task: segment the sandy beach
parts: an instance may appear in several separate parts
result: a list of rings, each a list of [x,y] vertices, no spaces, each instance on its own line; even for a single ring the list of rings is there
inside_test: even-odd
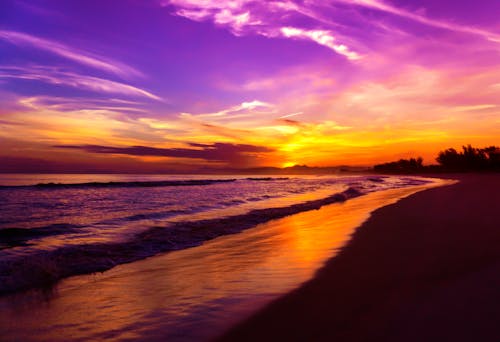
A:
[[[221,341],[468,341],[498,341],[500,337],[498,326],[500,315],[500,227],[498,216],[500,211],[500,176],[496,174],[466,174],[450,177],[461,181],[456,184],[432,189],[415,194],[396,203],[377,210],[356,232],[350,243],[306,284],[274,302],[245,322],[237,326],[221,337]]]

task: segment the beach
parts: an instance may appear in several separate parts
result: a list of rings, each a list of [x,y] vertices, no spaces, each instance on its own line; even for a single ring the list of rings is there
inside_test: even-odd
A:
[[[420,192],[377,210],[356,232],[350,242],[316,274],[314,278],[299,288],[272,303],[246,321],[235,327],[221,337],[220,341],[498,341],[500,334],[498,330],[500,291],[500,227],[498,216],[500,209],[500,176],[496,174],[465,174],[440,177],[458,179],[458,183]]]
[[[431,175],[435,182],[394,187],[326,205],[262,223],[234,234],[223,235],[195,246],[116,266],[108,271],[63,279],[47,292],[27,291],[0,297],[0,335],[7,340],[40,341],[65,341],[69,339],[96,340],[208,341],[218,338],[223,341],[285,340],[300,341],[398,341],[497,340],[496,326],[500,311],[496,308],[500,269],[499,234],[496,218],[499,207],[499,176],[494,174],[470,175],[453,176]],[[369,176],[365,185],[390,183],[395,179]]]

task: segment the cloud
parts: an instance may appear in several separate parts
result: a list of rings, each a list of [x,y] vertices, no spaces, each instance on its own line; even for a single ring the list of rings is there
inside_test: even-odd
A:
[[[64,112],[69,112],[81,110],[95,110],[119,112],[146,113],[146,110],[135,107],[137,105],[142,105],[142,103],[131,101],[123,101],[119,99],[100,99],[79,97],[71,98],[52,96],[34,96],[20,99],[18,102],[24,106],[39,110],[48,110]]]
[[[291,13],[314,17],[308,10],[297,4],[289,1],[270,1],[242,0],[236,1],[194,0],[170,0],[161,2],[163,6],[174,6],[174,14],[196,21],[210,20],[216,25],[224,27],[237,36],[251,34],[259,35],[271,38],[289,38],[310,40],[352,60],[360,59],[361,55],[353,51],[345,44],[335,43],[336,39],[330,30],[314,30],[291,26],[286,24],[288,18]]]
[[[488,69],[481,72],[477,70],[441,71],[413,66],[405,69],[398,75],[376,80],[367,80],[326,98],[318,98],[317,102],[322,101],[320,110],[329,111],[331,119],[336,119],[360,132],[365,131],[380,132],[379,138],[371,141],[379,143],[403,138],[414,139],[415,144],[434,141],[446,141],[464,139],[477,139],[481,137],[485,141],[498,134],[499,126],[495,119],[500,118],[500,99],[494,85],[500,74]]]
[[[201,123],[199,126],[201,129],[202,134],[211,134],[219,139],[224,138],[228,139],[232,141],[236,141],[240,142],[244,140],[249,140],[249,137],[256,137],[253,131],[246,129],[240,129],[232,127],[227,126],[210,124],[206,123]]]
[[[324,64],[316,62],[309,65],[301,65],[281,68],[275,72],[251,75],[242,81],[228,78],[218,79],[216,85],[218,89],[243,96],[249,91],[256,96],[265,96],[273,99],[277,106],[282,101],[289,102],[289,99],[295,99],[300,102],[309,94],[328,93],[346,86],[350,82],[355,82],[359,74],[353,68],[343,69],[331,67],[331,61],[325,61]],[[297,112],[302,110],[299,102],[295,105],[285,109],[285,112]],[[366,72],[361,75],[366,78]],[[349,75],[347,79],[342,75]],[[337,79],[342,79],[342,82],[338,82]]]
[[[143,77],[144,75],[139,71],[129,66],[117,61],[105,57],[80,50],[61,43],[20,32],[3,30],[0,30],[0,38],[13,44],[24,47],[26,46],[49,52],[86,66],[112,73],[125,78],[136,77]]]
[[[29,97],[16,97],[17,109],[2,113],[0,124],[0,137],[13,137],[42,144],[59,145],[79,145],[96,144],[106,146],[114,145],[123,146],[149,146],[182,148],[186,145],[185,141],[199,143],[216,142],[254,145],[258,146],[266,145],[260,137],[250,130],[237,129],[227,125],[216,125],[207,123],[202,120],[164,117],[158,118],[148,112],[138,112],[134,107],[141,104],[134,101],[101,98],[93,99],[84,97],[70,98],[47,96],[33,96]],[[251,107],[256,104],[248,101],[246,106]]]
[[[54,68],[40,66],[23,68],[23,67],[0,66],[0,78],[8,78],[39,81],[57,85],[62,85],[99,92],[126,95],[136,97],[145,97],[159,101],[163,101],[161,98],[145,90],[126,84],[101,78],[79,74]]]
[[[257,100],[246,102],[242,102],[241,104],[233,106],[232,107],[215,112],[209,113],[196,114],[186,113],[181,113],[181,118],[207,118],[218,119],[227,118],[231,119],[251,116],[260,113],[270,113],[274,112],[274,105],[269,103]]]
[[[267,147],[243,144],[219,143],[208,144],[194,143],[189,143],[190,148],[159,148],[143,146],[117,147],[94,145],[57,145],[53,147],[64,149],[76,149],[91,153],[106,154],[118,154],[145,157],[162,157],[181,158],[200,159],[211,162],[224,162],[232,164],[244,164],[256,158],[258,154],[273,152],[274,150]]]
[[[302,39],[308,39],[313,41],[319,44],[327,47],[331,49],[341,55],[343,55],[350,60],[357,60],[362,58],[362,56],[355,52],[351,51],[346,45],[340,44],[335,43],[335,38],[330,31],[324,30],[305,30],[293,27],[282,27],[281,30],[282,34],[286,37],[294,37]]]
[[[460,111],[458,112],[467,111],[478,111],[490,109],[495,109],[498,107],[500,107],[500,105],[488,104],[477,104],[479,105],[463,106],[458,106],[453,108],[454,111]]]
[[[296,112],[294,113],[293,113],[281,116],[281,117],[278,118],[280,119],[284,119],[290,117],[300,115],[304,113],[302,112]]]
[[[137,116],[144,116],[148,114],[135,112],[128,108],[124,109],[108,107],[108,103],[112,104],[114,99],[105,99],[92,101],[86,98],[77,98],[67,101],[63,98],[51,97],[20,97],[16,99],[19,104],[17,110],[2,113],[0,124],[0,137],[15,139],[39,145],[57,145],[94,144],[107,145],[114,144],[126,146],[137,145],[166,144],[184,147],[183,141],[191,139],[192,127],[181,122],[171,122],[168,128],[152,127]],[[177,139],[182,141],[176,142],[171,139]],[[0,146],[5,147],[1,141]]]
[[[486,39],[499,43],[500,43],[500,35],[474,27],[452,23],[442,20],[432,19],[417,13],[398,8],[378,0],[336,0],[336,1],[369,8],[374,9],[395,15],[409,19],[430,26],[459,32],[472,34],[481,36]]]
[[[281,125],[274,126],[267,127],[272,129],[278,127],[278,131],[284,132],[286,133],[293,132],[294,134],[299,132],[303,135],[314,135],[318,136],[325,135],[334,134],[340,131],[350,130],[353,127],[338,124],[337,122],[328,120],[320,123],[310,123],[302,122],[290,119],[288,119],[286,115],[285,118],[279,118],[275,121]],[[289,128],[284,128],[283,125],[283,124]]]
[[[273,39],[280,38],[307,40],[323,46],[352,61],[363,59],[371,52],[378,49],[373,46],[384,35],[389,39],[397,35],[407,34],[409,29],[408,20],[431,27],[478,36],[496,43],[500,42],[500,35],[478,27],[465,25],[423,15],[421,11],[410,11],[379,0],[342,0],[322,1],[318,0],[298,1],[268,1],[246,0],[235,1],[215,0],[164,0],[161,5],[172,8],[174,14],[196,21],[209,21],[218,26],[225,28],[236,36],[251,35],[259,35]],[[389,14],[392,18],[381,17],[369,12],[365,9]],[[407,19],[403,22],[392,20],[396,17]],[[371,59],[366,63],[372,63]]]
[[[252,2],[254,0],[242,0],[228,1],[222,0],[218,1],[204,0],[172,0],[168,1],[163,1],[161,5],[165,6],[172,5],[176,7],[175,14],[196,21],[202,21],[210,18],[216,24],[230,28],[233,34],[240,35],[243,29],[250,25],[257,25],[262,23],[258,20],[252,20],[249,11],[244,10],[244,6]]]

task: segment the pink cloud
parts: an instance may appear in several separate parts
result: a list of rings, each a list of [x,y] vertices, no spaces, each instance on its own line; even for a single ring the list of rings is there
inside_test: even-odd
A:
[[[253,0],[225,1],[205,0],[171,0],[162,2],[163,6],[170,5],[175,6],[175,14],[195,21],[212,20],[214,24],[228,28],[235,35],[254,34],[272,38],[287,38],[309,40],[332,50],[337,53],[346,57],[350,60],[360,59],[361,55],[351,50],[347,45],[336,42],[337,39],[330,30],[312,30],[283,24],[281,19],[276,21],[291,12],[301,13],[314,18],[313,15],[293,2],[283,1],[264,2]]]
[[[425,26],[478,36],[493,42],[500,42],[500,35],[481,28],[428,17],[420,11],[414,12],[392,5],[381,0],[335,0],[327,2],[318,0],[300,1],[269,1],[245,0],[232,1],[200,0],[166,0],[161,3],[165,6],[171,6],[175,14],[196,21],[211,21],[216,25],[224,27],[236,35],[259,35],[274,39],[283,38],[307,40],[328,48],[350,60],[358,60],[367,55],[371,55],[373,41],[379,41],[383,30],[385,35],[389,34],[389,40],[395,33],[406,34],[405,25],[397,22],[398,27],[392,25],[390,20],[386,22],[381,21],[380,17],[369,15],[358,9],[363,8],[386,13],[396,17],[401,17]],[[353,26],[352,21],[356,22],[360,26]]]

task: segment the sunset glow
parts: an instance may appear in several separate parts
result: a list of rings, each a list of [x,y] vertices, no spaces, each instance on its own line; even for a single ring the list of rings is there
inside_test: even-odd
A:
[[[4,172],[156,172],[210,168],[239,168],[261,166],[289,167],[295,165],[324,166],[369,164],[422,155],[425,163],[433,163],[436,152],[448,147],[498,145],[500,134],[500,4],[497,0],[475,1],[402,1],[398,0],[260,1],[171,0],[90,2],[84,1],[34,1],[6,0],[0,7],[0,161]]]

